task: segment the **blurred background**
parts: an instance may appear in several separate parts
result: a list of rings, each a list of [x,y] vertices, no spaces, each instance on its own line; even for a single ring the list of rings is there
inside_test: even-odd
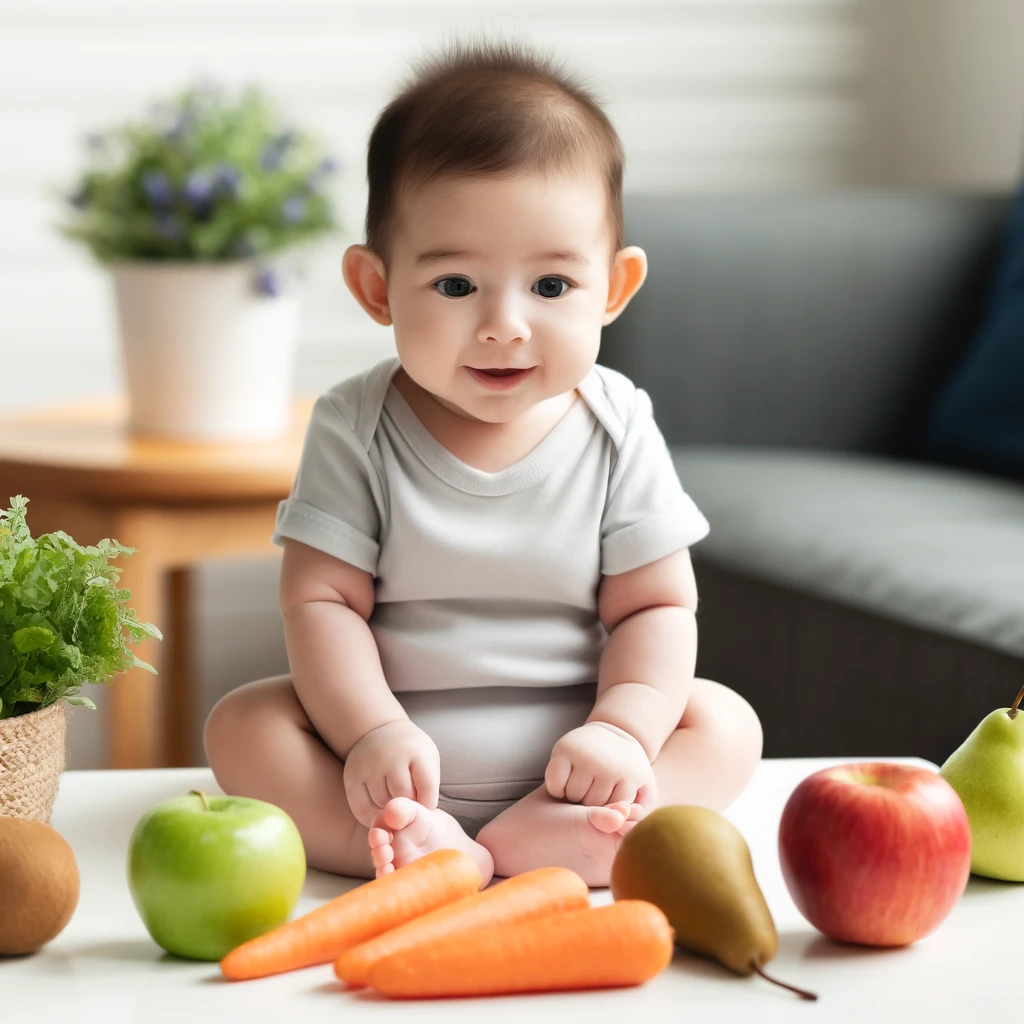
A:
[[[392,353],[391,334],[363,315],[340,279],[340,254],[360,236],[365,200],[365,146],[372,123],[413,60],[454,33],[510,33],[558,48],[602,95],[627,151],[626,192],[640,194],[825,189],[858,185],[917,186],[1008,192],[1019,182],[1024,120],[1024,5],[1017,0],[604,0],[372,0],[4,0],[0,16],[0,414],[82,397],[119,394],[122,386],[110,276],[51,228],[56,208],[45,187],[69,181],[80,166],[87,133],[135,115],[150,102],[204,76],[233,87],[255,82],[326,139],[341,168],[333,180],[343,231],[311,250],[293,391],[313,395]],[[205,563],[198,568],[192,626],[199,690],[196,729],[218,696],[240,683],[288,669],[276,600],[278,562],[273,558]],[[69,768],[103,768],[102,695],[90,692],[100,711],[75,708],[69,723]],[[193,763],[204,763],[197,732],[193,739]]]

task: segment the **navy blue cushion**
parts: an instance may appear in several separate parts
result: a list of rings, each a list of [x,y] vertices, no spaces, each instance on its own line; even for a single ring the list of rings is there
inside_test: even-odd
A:
[[[988,308],[982,325],[950,379],[944,385],[929,412],[922,435],[923,454],[931,459],[1024,479],[1024,189],[1012,204]]]

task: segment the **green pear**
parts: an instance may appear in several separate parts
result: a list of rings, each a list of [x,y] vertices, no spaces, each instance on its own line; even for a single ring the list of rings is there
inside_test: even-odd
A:
[[[1011,707],[994,710],[986,716],[940,768],[939,773],[956,791],[965,807],[970,825],[972,850],[971,871],[977,875],[1009,881],[1024,881],[1024,715],[1017,712],[1024,694],[1023,688]]]

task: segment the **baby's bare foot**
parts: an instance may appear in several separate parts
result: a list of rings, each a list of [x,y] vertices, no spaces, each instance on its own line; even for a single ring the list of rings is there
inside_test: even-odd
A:
[[[541,785],[485,826],[477,839],[493,853],[498,876],[509,877],[538,867],[555,865],[567,867],[579,874],[590,887],[608,887],[613,859],[625,835],[646,815],[642,805],[623,801],[603,806],[587,806],[552,798]]]
[[[369,846],[378,878],[414,861],[435,850],[443,848],[462,850],[476,861],[481,871],[481,889],[491,881],[494,869],[493,859],[487,849],[470,839],[454,817],[441,809],[432,810],[408,798],[400,797],[390,800],[374,818],[368,833]]]

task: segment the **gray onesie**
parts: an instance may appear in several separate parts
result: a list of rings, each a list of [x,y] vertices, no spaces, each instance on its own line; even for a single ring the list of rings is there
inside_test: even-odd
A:
[[[707,535],[708,523],[681,486],[645,393],[616,371],[596,365],[578,388],[581,397],[528,456],[496,474],[477,470],[454,457],[425,429],[392,381],[401,364],[391,357],[328,390],[315,403],[291,497],[280,504],[273,542],[292,537],[375,575],[375,606],[370,623],[387,681],[413,721],[431,735],[441,752],[441,805],[474,834],[490,818],[540,784],[554,741],[584,721],[594,704],[598,662],[606,635],[596,613],[600,576],[622,573],[692,544]]]

